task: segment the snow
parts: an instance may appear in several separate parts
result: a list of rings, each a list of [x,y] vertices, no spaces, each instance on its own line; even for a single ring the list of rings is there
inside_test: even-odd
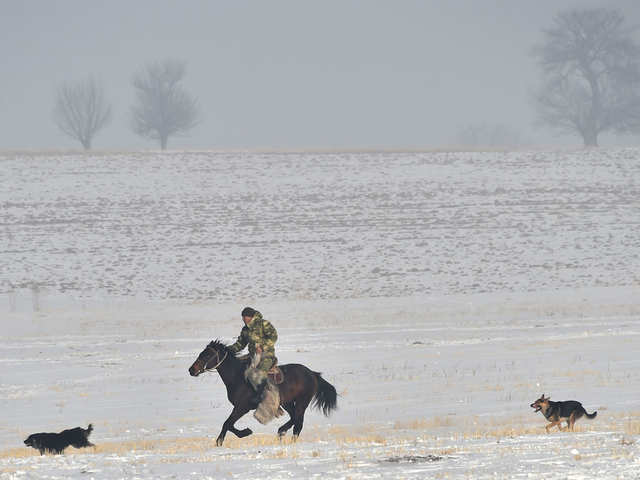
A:
[[[4,292],[35,286],[78,294],[102,293],[155,299],[208,300],[241,302],[247,299],[345,298],[550,289],[565,287],[638,284],[640,237],[634,233],[640,223],[638,150],[564,152],[351,154],[290,154],[140,153],[101,155],[0,156],[2,176],[10,180],[0,182],[0,202],[5,246],[0,254],[5,269],[0,287]],[[251,268],[252,282],[244,281],[239,274],[242,268]]]
[[[0,478],[569,478],[638,478],[640,467],[640,359],[636,353],[640,332],[639,194],[640,150],[625,149],[564,152],[351,154],[145,153],[90,155],[0,154],[0,262],[1,266],[0,403]],[[279,329],[277,351],[280,363],[302,363],[319,372],[339,390],[338,410],[328,419],[312,409],[297,443],[277,441],[275,431],[284,418],[262,427],[249,414],[236,423],[256,433],[241,440],[228,433],[223,448],[214,441],[231,409],[221,380],[214,373],[191,378],[186,370],[211,338],[232,341],[240,329],[239,311],[248,304],[258,308]],[[21,444],[29,433],[83,426],[93,422],[95,449],[69,450],[63,456],[43,456]],[[555,400],[577,399],[598,418],[578,420],[575,432],[544,431],[545,419],[528,406],[543,392]]]

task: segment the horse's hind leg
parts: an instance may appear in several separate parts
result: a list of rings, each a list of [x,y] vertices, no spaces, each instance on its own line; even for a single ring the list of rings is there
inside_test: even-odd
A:
[[[278,435],[281,439],[286,433],[294,424],[294,402],[289,403],[281,405],[290,416],[290,420],[278,428]]]
[[[304,419],[304,412],[296,418],[293,430],[293,441],[297,441],[298,438],[301,431],[303,427]]]
[[[296,441],[303,427],[305,411],[311,400],[311,397],[306,399],[298,400],[295,402],[294,421],[293,436],[293,440]]]
[[[247,428],[241,430],[237,430],[234,426],[235,422],[249,411],[248,407],[244,406],[240,408],[235,406],[230,415],[224,423],[221,431],[216,441],[216,446],[222,446],[225,436],[227,431],[230,431],[240,438],[245,437],[253,433],[251,429]]]

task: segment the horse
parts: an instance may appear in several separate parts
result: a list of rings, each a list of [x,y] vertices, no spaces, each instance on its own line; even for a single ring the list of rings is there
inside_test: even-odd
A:
[[[222,446],[227,431],[231,431],[239,438],[243,438],[254,433],[248,428],[237,430],[234,423],[248,412],[257,408],[259,404],[251,401],[255,391],[245,379],[246,363],[239,359],[236,353],[232,352],[228,346],[218,340],[214,340],[208,344],[188,370],[190,375],[195,377],[206,371],[217,370],[227,389],[227,397],[234,409],[224,423],[216,442],[216,446]],[[300,364],[279,365],[284,375],[284,381],[278,385],[280,397],[280,406],[291,416],[287,422],[278,428],[278,436],[281,440],[293,425],[293,441],[297,440],[303,427],[305,411],[313,400],[312,406],[320,410],[326,417],[337,408],[337,395],[335,387],[321,377],[320,372],[315,372]]]

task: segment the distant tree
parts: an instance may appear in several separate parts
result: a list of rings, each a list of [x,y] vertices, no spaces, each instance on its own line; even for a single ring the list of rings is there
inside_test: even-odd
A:
[[[632,30],[624,27],[624,16],[616,10],[598,8],[594,9],[573,9],[561,12],[555,17],[553,27],[544,30],[544,42],[534,47],[533,53],[543,72],[543,85],[534,95],[540,123],[562,131],[581,134],[585,146],[597,146],[599,134],[608,131],[623,133],[640,128],[640,49],[631,36]]]
[[[523,145],[524,141],[522,135],[515,129],[506,125],[500,124],[494,124],[478,123],[476,124],[470,124],[463,127],[458,131],[455,139],[455,143],[461,146],[482,148],[480,147],[513,147]]]
[[[173,60],[166,60],[162,62],[150,64],[134,76],[133,83],[136,99],[132,109],[132,127],[134,132],[141,136],[160,141],[161,150],[166,149],[168,138],[171,136],[184,134],[200,122],[199,111],[196,100],[184,91],[180,83],[185,74],[186,68],[184,62]]]
[[[103,89],[92,77],[74,84],[68,82],[57,89],[56,100],[53,114],[55,122],[62,132],[80,142],[85,150],[91,149],[93,139],[97,132],[109,123],[111,116],[111,108],[106,102]]]

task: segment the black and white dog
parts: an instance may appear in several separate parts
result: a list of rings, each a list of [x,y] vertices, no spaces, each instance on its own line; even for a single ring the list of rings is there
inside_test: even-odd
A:
[[[24,442],[25,445],[39,450],[40,454],[48,453],[61,454],[69,446],[76,448],[95,446],[87,440],[93,429],[92,424],[89,424],[87,430],[80,427],[64,430],[59,433],[37,433],[30,435]]]

